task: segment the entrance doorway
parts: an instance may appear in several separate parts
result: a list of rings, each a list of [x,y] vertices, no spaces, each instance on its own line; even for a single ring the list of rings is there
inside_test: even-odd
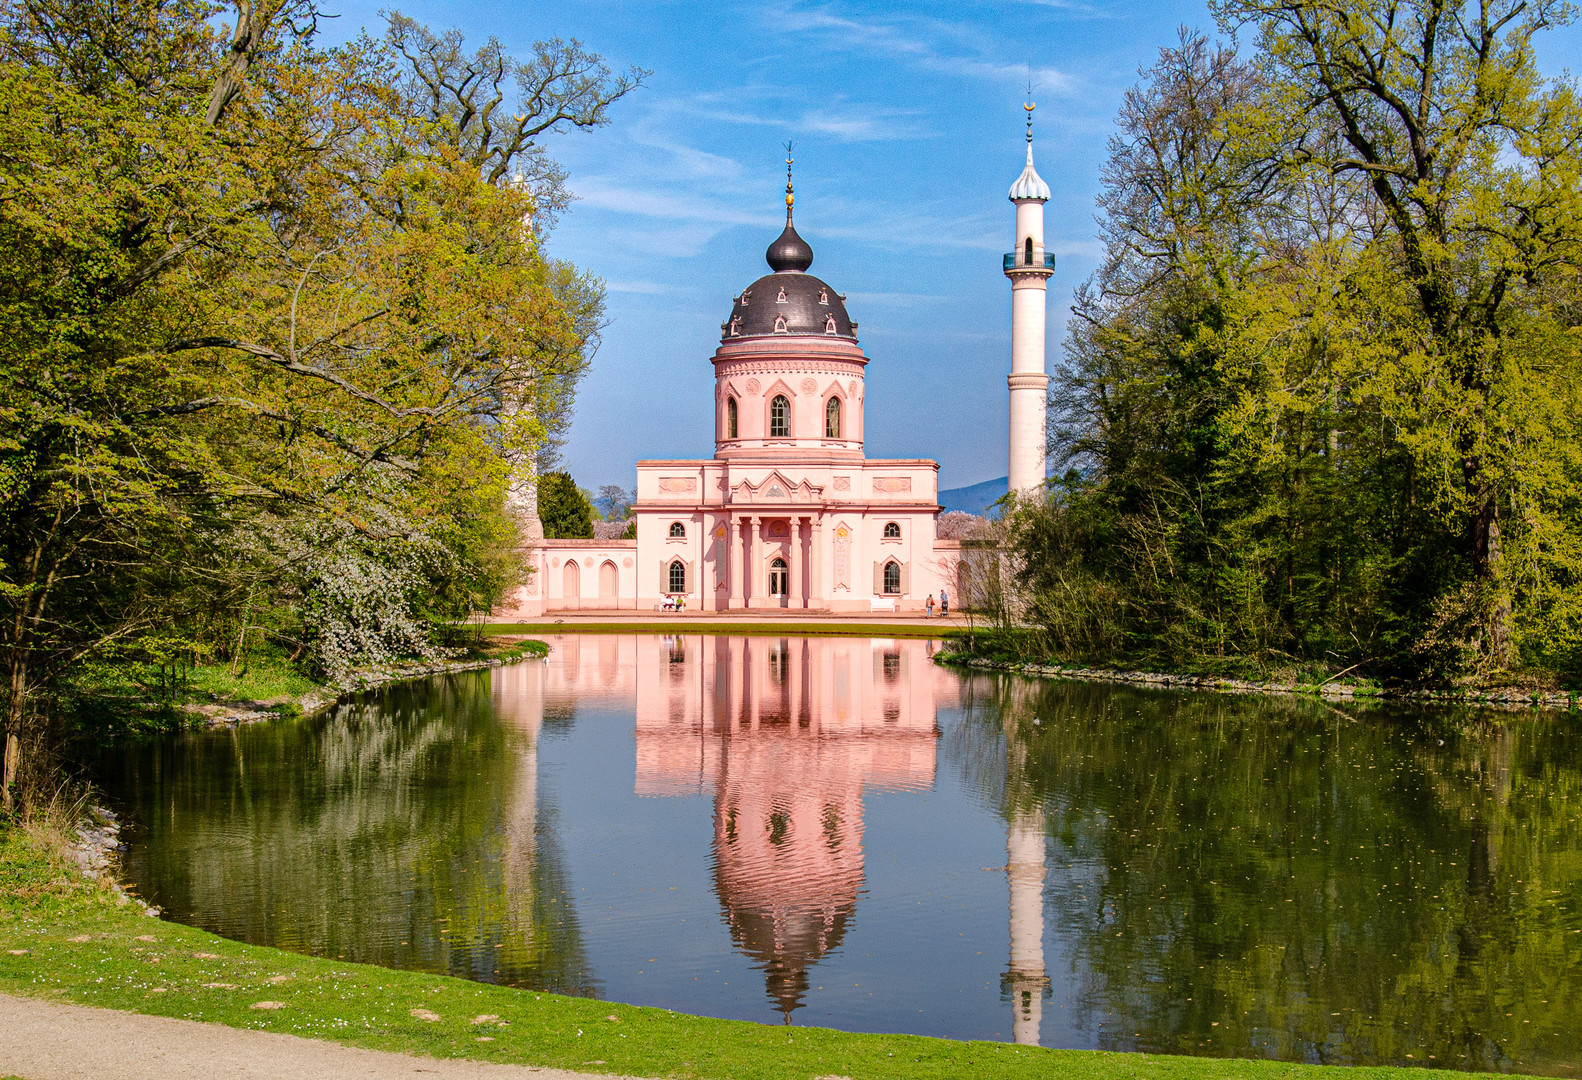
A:
[[[786,561],[782,558],[776,557],[771,561],[769,573],[769,593],[777,606],[785,607],[787,603],[788,585],[788,569]]]

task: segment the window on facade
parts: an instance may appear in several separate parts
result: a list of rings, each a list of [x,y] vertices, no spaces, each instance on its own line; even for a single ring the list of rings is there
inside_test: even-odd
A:
[[[841,407],[839,399],[832,396],[826,403],[825,416],[825,438],[837,439],[841,437]]]
[[[1033,240],[1030,236],[1025,239],[1025,251],[1024,264],[1031,266],[1033,261]]]
[[[668,573],[668,591],[674,593],[686,593],[686,570],[685,565],[680,559],[670,562]]]
[[[885,564],[883,572],[883,590],[886,595],[897,595],[901,592],[900,583],[900,568],[898,563],[892,561]]]
[[[783,395],[778,395],[773,398],[770,407],[770,437],[778,437],[782,438],[790,436],[789,403],[787,398]]]
[[[672,538],[684,538],[686,534],[685,525],[681,522],[673,522],[669,528],[669,536]]]
[[[899,524],[895,522],[889,522],[884,527],[882,536],[886,539],[899,539],[901,536],[901,530]]]
[[[738,405],[735,397],[727,398],[727,438],[732,439],[738,438]]]
[[[785,560],[777,557],[770,563],[769,584],[769,591],[771,596],[784,597],[788,591],[788,581],[787,564]]]

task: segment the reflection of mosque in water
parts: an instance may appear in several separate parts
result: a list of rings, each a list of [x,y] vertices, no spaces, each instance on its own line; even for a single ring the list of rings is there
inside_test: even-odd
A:
[[[544,710],[557,711],[598,696],[635,700],[635,792],[640,796],[712,795],[715,887],[734,941],[764,971],[769,997],[788,1022],[809,988],[809,969],[843,942],[864,883],[863,796],[866,792],[931,789],[936,777],[937,710],[958,706],[960,677],[933,664],[931,641],[886,639],[588,635],[553,639],[553,664],[533,667]],[[1011,910],[1011,964],[1003,986],[1013,1002],[1015,1041],[1037,1043],[1044,978],[1042,946],[1043,815],[1025,810],[1011,815],[1007,841]],[[532,833],[523,822],[522,843]]]
[[[768,993],[788,1022],[808,988],[808,968],[842,942],[863,884],[863,792],[930,788],[935,777],[936,710],[940,694],[953,693],[954,679],[935,669],[926,641],[672,637],[638,662],[637,793],[710,792],[714,799],[714,853],[716,888],[734,939],[765,971]]]
[[[956,678],[931,663],[931,642],[828,638],[796,639],[751,637],[586,635],[553,640],[554,661],[543,667],[545,708],[594,696],[636,697],[636,795],[713,795],[715,887],[734,941],[762,967],[770,997],[788,1021],[808,988],[808,968],[840,944],[850,925],[863,882],[863,792],[927,789],[935,779],[936,709],[955,700]]]

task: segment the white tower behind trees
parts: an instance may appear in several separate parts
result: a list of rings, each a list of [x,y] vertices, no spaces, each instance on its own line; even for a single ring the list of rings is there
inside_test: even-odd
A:
[[[1009,377],[1009,443],[1008,490],[1023,493],[1039,491],[1046,478],[1046,408],[1049,377],[1045,371],[1045,347],[1047,282],[1054,269],[1054,256],[1046,253],[1044,242],[1044,204],[1050,197],[1050,189],[1034,168],[1032,142],[1032,114],[1035,106],[1030,102],[1024,106],[1027,114],[1027,144],[1025,168],[1010,189],[1009,198],[1015,205],[1015,249],[1004,256],[1003,268],[1012,285],[1012,365]]]

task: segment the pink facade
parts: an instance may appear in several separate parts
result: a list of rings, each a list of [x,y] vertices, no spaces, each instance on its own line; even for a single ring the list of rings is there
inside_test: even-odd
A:
[[[771,272],[736,296],[714,357],[715,455],[704,460],[649,460],[637,462],[636,540],[611,542],[544,540],[528,553],[533,575],[510,615],[590,608],[657,609],[670,597],[683,597],[689,610],[808,609],[840,612],[917,611],[944,587],[954,593],[959,544],[935,539],[939,465],[927,459],[868,459],[864,453],[865,372],[868,363],[840,294],[806,271],[813,253],[792,227],[788,210],[786,230],[767,252]]]

